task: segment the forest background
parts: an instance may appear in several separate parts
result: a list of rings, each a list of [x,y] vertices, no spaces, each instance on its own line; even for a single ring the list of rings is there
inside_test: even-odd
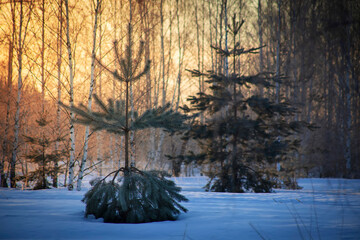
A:
[[[285,78],[271,90],[256,88],[243,89],[249,94],[256,92],[274,99],[276,95],[289,99],[298,110],[293,119],[315,124],[319,128],[314,131],[306,131],[301,134],[301,148],[295,159],[297,177],[345,177],[358,178],[360,174],[360,83],[359,78],[360,4],[355,0],[328,1],[324,0],[305,0],[301,1],[271,0],[242,1],[238,0],[165,0],[143,1],[139,0],[132,3],[132,22],[134,43],[141,39],[145,41],[145,58],[151,60],[151,68],[142,81],[131,86],[131,106],[138,110],[162,106],[168,101],[175,111],[185,104],[187,97],[200,91],[205,92],[205,78],[193,78],[185,69],[216,70],[222,61],[211,46],[223,47],[233,44],[233,39],[227,38],[228,24],[234,13],[245,22],[238,40],[241,48],[263,46],[257,55],[250,55],[237,60],[238,72],[245,75],[261,72],[272,72]],[[30,156],[36,139],[46,140],[42,146],[47,154],[53,153],[50,164],[54,186],[75,185],[75,180],[92,173],[103,175],[124,164],[123,137],[103,132],[93,132],[88,128],[81,125],[73,125],[72,120],[75,116],[60,106],[59,102],[71,105],[85,104],[91,109],[92,94],[96,93],[101,99],[124,99],[124,88],[100,66],[99,62],[115,70],[114,40],[118,40],[118,47],[124,50],[129,19],[129,1],[8,0],[0,2],[0,140],[1,144],[0,159],[1,186],[14,186],[21,183],[25,186],[31,181],[39,165]],[[136,160],[137,167],[144,169],[160,169],[176,175],[180,174],[175,164],[166,157],[198,151],[197,143],[191,140],[183,141],[179,135],[170,135],[162,130],[148,129],[131,134],[131,158]],[[181,174],[188,175],[197,174],[204,170],[192,163],[183,162]],[[61,182],[56,179],[59,174],[65,174]]]

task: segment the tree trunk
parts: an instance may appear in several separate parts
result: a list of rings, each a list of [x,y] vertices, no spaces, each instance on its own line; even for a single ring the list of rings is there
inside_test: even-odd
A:
[[[130,131],[130,157],[131,165],[134,166],[135,166],[135,157],[136,153],[135,144],[135,133],[134,131]],[[130,121],[133,122],[134,120],[134,110],[135,112],[134,105],[133,86],[133,85],[132,81],[131,83],[130,81]]]
[[[211,3],[212,2],[208,1],[208,5],[209,19],[209,32],[210,42],[210,46],[213,46],[213,41],[212,37],[213,39],[212,28],[212,14]],[[211,48],[211,70],[214,71],[215,69],[215,65],[214,60],[213,51]]]
[[[199,14],[198,5],[198,1],[195,1],[195,14],[196,32],[197,51],[197,68],[200,72],[201,70],[201,56],[200,31]],[[202,84],[201,77],[199,77],[198,87],[200,93],[202,90]],[[201,113],[200,118],[201,123],[205,122],[204,121],[204,118],[203,113]]]
[[[346,62],[345,71],[345,85],[346,111],[346,117],[345,115],[346,121],[346,139],[345,154],[347,177],[351,177],[352,169],[352,155],[351,151],[352,131],[351,132],[352,126],[352,115],[351,110],[352,106],[351,99],[351,95],[350,76],[352,67],[351,66],[351,42],[350,27],[348,23],[346,26],[346,37],[345,58]]]
[[[124,139],[124,136],[121,136],[120,139],[119,149],[120,149],[118,161],[118,168],[119,168],[121,167],[122,155],[123,154],[122,147]]]
[[[259,31],[258,29],[259,39],[259,44],[261,48],[260,47],[259,58],[259,67],[260,73],[263,73],[263,47],[262,49],[263,43],[263,39],[262,22],[262,9],[261,0],[258,0],[258,25]],[[263,88],[262,84],[259,88],[259,91],[260,97],[263,97]]]
[[[203,0],[202,5],[202,16],[203,14],[202,23],[202,50],[201,68],[201,72],[204,72],[204,61],[205,53],[204,55],[205,45],[205,0]],[[201,76],[201,91],[204,92],[205,92],[205,87],[204,76]]]
[[[74,107],[74,96],[73,89],[74,89],[73,62],[71,48],[70,36],[69,17],[69,7],[68,0],[65,0],[66,16],[66,31],[67,43],[68,57],[69,61],[68,63],[69,67],[70,81],[70,99],[69,103],[71,108]],[[68,190],[73,190],[74,166],[75,164],[75,138],[74,117],[75,117],[74,113],[71,109],[70,111],[70,154],[69,169],[69,173]]]
[[[157,146],[157,150],[156,150],[154,159],[158,164],[161,168],[162,166],[161,161],[162,153],[162,149],[164,141],[165,136],[165,132],[164,130],[160,130],[160,134],[158,144]]]
[[[23,1],[20,1],[20,11],[19,30],[18,47],[17,51],[18,55],[18,85],[17,90],[16,109],[14,127],[14,135],[13,148],[10,165],[10,184],[12,188],[16,188],[16,181],[15,179],[16,175],[16,171],[17,153],[19,145],[19,139],[20,117],[20,107],[22,88],[23,83],[22,80],[22,64],[23,42],[22,34],[23,26],[23,22],[24,18],[23,13]],[[15,7],[15,0],[14,2],[14,9]]]
[[[45,58],[44,60],[45,54],[45,0],[42,0],[42,38],[41,57],[41,94],[42,100],[41,98],[42,114],[46,113],[45,112],[45,88],[46,84],[45,79]]]
[[[164,25],[163,6],[163,0],[161,0],[160,5],[160,12],[161,30],[161,47],[162,71],[162,105],[165,106],[166,98],[166,91],[165,72],[165,58],[164,39]]]
[[[11,8],[12,12],[13,27],[12,38],[10,39],[9,46],[8,68],[8,77],[7,86],[8,90],[7,95],[6,112],[5,121],[5,126],[3,138],[2,149],[2,158],[0,164],[0,187],[8,187],[7,184],[5,172],[5,159],[8,153],[7,152],[8,135],[10,124],[10,110],[12,91],[12,80],[13,66],[12,68],[13,60],[13,52],[14,48],[13,44],[15,40],[15,9]]]
[[[224,41],[224,46],[225,44],[224,49],[226,53],[228,50],[228,25],[227,8],[227,0],[223,0],[223,4],[224,18],[225,38]],[[223,69],[224,67],[224,74],[227,78],[228,76],[228,58],[226,55],[224,58]]]
[[[279,0],[277,1],[278,7],[278,16],[277,37],[276,56],[276,91],[275,100],[276,104],[279,104],[280,92],[280,82],[279,84],[280,78],[280,40],[281,34],[280,36],[281,25],[280,27],[281,21],[281,10],[280,12],[281,6],[281,0]],[[281,166],[280,162],[277,162],[277,171],[280,171],[281,167]]]
[[[281,30],[281,0],[279,0],[277,1],[278,9],[278,16],[277,37],[276,56],[276,80],[277,78],[276,87],[276,100],[275,100],[277,104],[279,103],[280,93],[280,82],[279,84],[280,76],[280,48],[281,34],[280,36]]]
[[[126,176],[128,172],[130,167],[129,160],[130,160],[129,151],[130,130],[129,119],[129,102],[130,98],[129,93],[132,76],[127,76],[127,79],[125,79],[126,84],[125,109],[125,130],[124,128],[125,136],[125,176]],[[128,47],[127,51],[128,51],[126,62],[127,60],[127,70],[129,73],[133,73],[132,64],[133,59],[132,58],[132,5],[132,1],[130,0],[129,9],[130,14],[128,28]]]
[[[152,165],[154,161],[155,157],[155,152],[156,146],[155,141],[155,137],[156,131],[155,133],[155,128],[150,128],[150,136],[149,145],[150,149],[147,154],[147,162],[145,166],[145,170],[149,168],[150,169],[152,169]]]
[[[63,19],[62,17],[63,13],[62,4],[63,6],[63,0],[60,0],[59,5],[59,19],[58,24],[59,24],[58,28],[57,45],[57,57],[58,55],[57,64],[57,70],[58,84],[57,88],[58,92],[57,101],[58,99],[57,109],[56,120],[57,132],[58,138],[55,143],[55,152],[57,153],[59,152],[59,148],[61,133],[61,108],[59,103],[61,102],[61,75],[62,53],[62,31],[63,27],[62,23]],[[58,161],[56,161],[54,165],[55,169],[55,170],[53,178],[53,187],[57,187],[58,185]]]
[[[91,111],[92,103],[92,97],[94,88],[95,78],[95,71],[96,49],[96,39],[97,35],[98,17],[99,12],[100,8],[101,0],[97,0],[96,2],[95,11],[95,16],[93,32],[93,42],[91,60],[91,77],[89,90],[88,101],[88,110]],[[89,126],[86,126],[85,129],[84,144],[83,151],[83,155],[80,166],[77,183],[77,190],[80,191],[81,189],[81,185],[84,173],[84,171],[86,164],[88,152],[89,128]]]

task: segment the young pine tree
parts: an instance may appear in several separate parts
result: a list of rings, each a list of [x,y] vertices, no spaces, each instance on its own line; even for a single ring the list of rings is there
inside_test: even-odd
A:
[[[36,120],[38,127],[39,136],[25,136],[25,141],[29,144],[31,148],[30,153],[25,156],[31,161],[29,162],[36,164],[37,168],[33,171],[32,171],[28,177],[28,180],[36,181],[35,182],[34,190],[41,189],[45,189],[50,188],[50,184],[47,179],[49,177],[53,177],[59,173],[61,169],[57,163],[60,161],[64,153],[65,152],[54,150],[53,147],[56,141],[63,140],[59,138],[52,139],[47,137],[52,135],[48,133],[47,128],[50,123],[47,119],[46,114],[42,114],[38,120]]]
[[[194,77],[207,77],[208,91],[196,93],[198,94],[189,98],[191,106],[185,106],[184,109],[195,114],[202,114],[207,117],[205,122],[197,121],[188,133],[186,137],[197,139],[202,151],[199,155],[186,156],[188,161],[192,160],[210,166],[207,175],[212,179],[206,186],[206,190],[224,192],[242,192],[246,191],[263,192],[271,192],[274,185],[279,181],[286,182],[278,178],[279,173],[275,169],[275,163],[280,162],[283,167],[281,171],[286,173],[285,165],[293,156],[299,143],[296,135],[306,124],[301,122],[287,120],[297,111],[284,99],[278,103],[267,97],[255,94],[253,90],[257,87],[266,88],[269,92],[274,88],[273,83],[282,80],[269,73],[262,73],[247,76],[239,72],[236,64],[239,57],[243,55],[256,53],[261,48],[242,49],[236,40],[244,21],[238,23],[234,15],[229,30],[233,37],[233,47],[227,50],[213,47],[222,58],[232,60],[232,67],[227,75],[227,64],[225,65],[223,73],[210,71],[204,73],[197,70],[190,71]]]
[[[130,97],[129,95],[130,85],[137,81],[149,71],[150,61],[146,61],[143,69],[139,70],[144,48],[144,42],[140,43],[139,50],[136,56],[133,58],[132,27],[129,23],[128,32],[128,42],[125,52],[125,56],[122,58],[119,53],[116,41],[114,45],[117,64],[120,68],[113,71],[106,67],[100,62],[99,63],[106,71],[114,76],[120,83],[125,85],[125,97],[124,101],[109,99],[107,105],[94,94],[95,103],[102,109],[98,112],[93,112],[83,105],[76,107],[69,108],[77,114],[77,123],[91,126],[94,131],[105,130],[111,133],[120,135],[124,135],[125,141],[124,149],[125,153],[125,166],[118,169],[102,179],[93,182],[92,187],[85,195],[83,200],[86,205],[86,216],[91,214],[98,218],[103,218],[104,222],[121,223],[137,223],[170,220],[175,220],[181,211],[188,211],[179,202],[188,200],[180,194],[181,188],[177,187],[173,181],[166,179],[166,174],[158,171],[142,171],[136,168],[134,163],[129,163],[129,148],[130,132],[147,128],[162,128],[169,131],[176,131],[184,129],[184,122],[188,117],[178,112],[171,110],[169,104],[161,107],[146,110],[142,113],[135,111],[132,122],[129,115],[129,105]],[[118,174],[122,174],[120,181],[116,181]],[[113,174],[111,181],[106,179]]]

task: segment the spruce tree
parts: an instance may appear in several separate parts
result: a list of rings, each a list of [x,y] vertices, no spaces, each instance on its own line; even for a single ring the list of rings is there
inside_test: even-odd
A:
[[[45,189],[50,188],[50,184],[47,179],[49,177],[54,177],[54,175],[59,173],[61,169],[60,168],[57,163],[59,162],[64,154],[64,151],[53,150],[52,148],[56,141],[60,141],[64,138],[61,137],[53,139],[49,138],[48,129],[47,129],[50,123],[45,113],[42,113],[38,120],[36,120],[38,128],[39,136],[24,136],[25,140],[31,147],[30,153],[25,156],[31,161],[29,162],[36,164],[37,168],[28,175],[28,180],[36,182],[33,188],[34,190],[41,189]]]
[[[235,192],[253,191],[258,192],[271,192],[275,184],[280,183],[296,185],[293,178],[289,178],[286,165],[293,156],[299,144],[299,140],[295,135],[308,125],[303,122],[289,120],[297,110],[284,98],[278,103],[271,100],[271,96],[256,95],[253,90],[257,87],[264,88],[269,92],[274,88],[274,83],[283,80],[271,73],[259,73],[255,75],[245,75],[238,72],[236,64],[239,57],[245,54],[256,54],[260,48],[241,49],[236,40],[244,21],[238,22],[235,15],[228,27],[233,37],[233,47],[227,50],[212,46],[222,58],[232,58],[232,67],[227,75],[227,69],[224,69],[224,73],[212,71],[202,72],[198,70],[190,70],[193,77],[206,77],[209,89],[194,96],[189,97],[190,107],[184,105],[183,109],[194,114],[202,114],[207,117],[204,125],[200,120],[194,123],[186,138],[193,138],[197,140],[202,150],[200,154],[190,154],[184,158],[188,161],[193,161],[210,166],[210,170],[207,173],[211,180],[205,187],[208,191]],[[276,171],[275,165],[279,161],[282,165],[281,173]],[[282,179],[278,178],[281,175],[285,175]]]
[[[84,196],[83,201],[86,205],[86,216],[93,215],[97,218],[103,218],[104,222],[121,223],[137,223],[170,220],[175,220],[181,211],[188,211],[179,202],[188,200],[180,194],[181,188],[176,186],[174,182],[166,178],[167,176],[164,172],[156,171],[142,171],[135,167],[135,163],[129,163],[129,144],[130,132],[148,128],[162,128],[170,132],[177,131],[184,129],[187,116],[171,109],[170,104],[140,112],[135,110],[133,121],[129,117],[130,85],[137,81],[150,70],[150,60],[146,61],[142,70],[139,70],[144,48],[144,42],[141,42],[136,56],[133,58],[132,27],[129,22],[128,31],[128,41],[123,58],[120,54],[116,40],[114,46],[118,70],[111,70],[99,61],[101,66],[121,83],[125,85],[125,100],[119,100],[109,99],[106,105],[98,96],[94,95],[95,102],[101,109],[97,112],[91,111],[83,105],[76,107],[67,107],[77,114],[77,123],[91,126],[94,131],[104,130],[108,132],[120,135],[124,135],[125,139],[124,149],[125,153],[125,166],[118,169],[102,179],[93,182],[92,187]],[[112,175],[112,179],[107,179]]]

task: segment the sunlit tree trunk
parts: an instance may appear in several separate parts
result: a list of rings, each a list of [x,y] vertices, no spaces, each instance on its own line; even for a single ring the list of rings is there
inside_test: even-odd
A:
[[[69,5],[68,0],[65,0],[66,18],[66,30],[67,44],[68,56],[68,60],[70,83],[70,99],[69,101],[70,107],[74,107],[74,88],[73,63],[70,37],[69,14]],[[73,111],[71,109],[70,114],[70,154],[69,169],[69,173],[68,190],[73,190],[74,167],[75,163],[75,137],[74,118],[75,116]]]
[[[200,72],[201,68],[201,60],[200,62],[201,56],[200,38],[200,27],[199,18],[198,2],[199,1],[195,0],[195,15],[196,33],[197,51],[197,67]],[[202,89],[201,78],[199,78],[199,91],[200,93]]]
[[[200,31],[199,10],[198,1],[196,0],[195,3],[195,14],[196,32],[197,51],[197,60],[198,70],[201,71],[201,67],[203,66],[201,62],[201,50]],[[203,84],[204,78],[202,77],[199,78],[198,87],[200,92],[202,92],[204,87]],[[201,123],[205,122],[204,121],[204,117],[203,113],[201,113],[200,118]],[[204,9],[204,2],[203,4],[203,11]],[[203,21],[204,23],[204,18]],[[204,35],[204,32],[203,33]]]
[[[222,40],[222,31],[220,30],[218,30],[222,28],[222,11],[219,15],[219,4],[220,3],[216,2],[216,15],[215,23],[216,21],[215,28],[215,35],[216,47],[217,47],[221,48]],[[215,54],[215,62],[216,72],[218,75],[221,71],[221,64],[218,63],[221,62],[219,54]]]
[[[61,133],[61,108],[59,103],[61,102],[62,87],[61,86],[61,75],[62,53],[62,35],[63,23],[62,25],[63,19],[63,0],[59,0],[59,12],[58,22],[57,43],[57,76],[58,80],[57,85],[57,102],[58,100],[56,118],[57,133],[58,137],[55,143],[55,152],[59,152],[59,148]],[[58,173],[57,169],[58,167],[58,163],[56,160],[55,165],[55,170],[53,178],[53,187],[57,187],[58,185]]]
[[[150,60],[150,37],[152,37],[152,46],[154,52],[155,47],[154,31],[152,31],[152,36],[150,34],[151,25],[153,22],[154,16],[151,11],[154,11],[154,7],[155,1],[153,1],[147,5],[147,1],[143,1],[144,5],[144,9],[143,12],[145,12],[144,19],[145,25],[145,58]],[[146,78],[148,101],[147,99],[148,104],[148,108],[151,108],[153,104],[155,107],[157,103],[156,86],[157,86],[156,81],[156,75],[153,77],[151,75],[151,71],[146,72]],[[147,162],[144,169],[150,168],[153,162],[155,153],[155,129],[150,127],[149,132],[149,150],[147,154]],[[154,54],[153,55],[152,64],[154,71],[156,71],[155,69]],[[152,92],[154,89],[154,102],[153,100],[153,96]],[[155,81],[152,84],[152,77]]]
[[[182,64],[181,42],[180,22],[179,7],[179,0],[176,0],[176,16],[177,22],[178,40],[178,68],[177,87],[177,97],[175,109],[177,110],[179,106],[181,90],[181,84],[182,70],[181,68]],[[175,97],[175,94],[174,95]]]
[[[162,65],[161,63],[162,69],[162,73],[161,71],[162,77],[162,105],[165,106],[166,101],[167,85],[165,73],[165,59],[164,38],[164,0],[161,0],[160,5],[160,13],[161,33],[161,53]],[[165,134],[164,130],[160,129],[159,130],[159,138],[157,146],[154,157],[154,160],[160,165],[161,156],[164,139],[165,138]]]
[[[30,4],[28,11],[29,16],[28,21],[23,27],[24,22],[24,8],[23,10],[24,4],[22,0],[20,2],[19,30],[18,43],[17,49],[18,65],[18,78],[17,95],[15,108],[16,108],[15,118],[14,125],[14,136],[13,147],[10,164],[10,183],[12,188],[16,188],[16,168],[17,156],[19,144],[19,140],[20,118],[20,106],[22,91],[23,82],[22,75],[22,68],[23,46],[25,41],[28,24],[32,10],[32,4]],[[22,36],[23,30],[25,26],[24,33]],[[14,2],[14,10],[15,8],[15,0]]]
[[[224,27],[225,31],[224,48],[225,52],[229,51],[228,50],[228,15],[227,11],[228,7],[227,4],[227,0],[223,0],[222,5],[223,3],[224,19]],[[224,74],[227,78],[228,76],[228,58],[226,55],[224,58],[223,69],[224,67]]]
[[[213,40],[212,37],[213,39],[212,27],[213,29],[212,24],[212,12],[211,1],[208,1],[208,5],[209,21],[209,30],[210,42],[210,46],[214,45],[213,44]],[[213,51],[211,48],[211,70],[214,71],[215,69],[214,60]]]
[[[12,31],[11,38],[9,38],[9,43],[8,64],[7,91],[6,113],[5,120],[5,126],[2,145],[2,158],[0,164],[0,187],[7,187],[7,181],[5,173],[5,160],[7,155],[7,151],[6,150],[8,146],[8,136],[10,125],[10,108],[11,102],[12,90],[13,66],[12,68],[13,60],[13,56],[15,36],[16,27],[15,18],[15,2],[14,5],[11,2],[12,24]]]
[[[117,146],[119,150],[118,155],[119,156],[117,160],[118,162],[118,168],[122,167],[121,166],[121,164],[123,157],[123,150],[122,146],[124,141],[124,135],[120,136],[120,141],[119,145],[117,144],[116,143],[116,148]],[[123,5],[122,1],[120,1],[120,15],[119,17],[121,21],[121,12]],[[122,25],[124,24],[120,24],[120,34],[122,34]],[[117,12],[115,8],[115,10],[115,19],[117,20],[116,14]],[[122,96],[122,95],[121,92],[119,97],[121,100]],[[120,44],[122,44],[122,41],[120,41]],[[117,66],[115,60],[115,66]],[[116,0],[115,2],[115,7],[116,5]],[[115,30],[115,35],[116,36],[116,32]],[[117,38],[115,36],[115,38],[116,40]],[[115,53],[114,53],[115,55],[117,54]],[[115,58],[116,60],[116,57]],[[116,139],[117,141],[117,138]]]
[[[115,167],[115,161],[119,159],[117,158],[118,154],[118,136],[116,135],[111,134],[110,137],[110,156],[111,160],[110,164],[111,170]],[[114,21],[113,25],[114,29],[114,40],[117,40],[117,1],[114,1],[114,12],[113,17],[114,15],[113,21]],[[114,76],[112,80],[113,85],[112,92],[112,99],[116,99],[116,79]],[[116,54],[114,50],[114,69],[117,69],[116,58]],[[111,146],[114,146],[114,152],[112,151],[113,147]]]
[[[169,38],[168,55],[167,71],[166,75],[167,73],[166,85],[168,86],[169,79],[170,75],[170,67],[172,63],[172,21],[172,5],[170,0],[169,5]]]
[[[100,11],[101,0],[97,0],[96,2],[95,11],[95,15],[93,31],[93,42],[91,58],[91,73],[89,90],[88,101],[88,106],[89,111],[91,111],[92,103],[92,97],[94,88],[95,78],[95,71],[96,49],[96,39],[97,35],[98,19],[99,9]],[[77,190],[80,191],[81,189],[81,185],[87,160],[88,150],[89,131],[90,131],[88,124],[85,128],[84,144],[83,151],[83,155],[81,161],[80,168],[78,176],[77,185]]]
[[[45,0],[42,0],[42,8],[41,6],[42,14],[42,23],[41,27],[42,31],[41,44],[42,42],[41,51],[41,97],[42,95],[41,104],[42,108],[41,110],[43,115],[45,111],[45,88],[46,84],[45,77],[45,58],[44,60],[45,54]]]
[[[145,169],[150,168],[154,161],[155,157],[156,145],[155,138],[156,133],[155,128],[150,128],[150,138],[149,143],[150,149],[148,153],[148,159]],[[159,86],[160,84],[157,78],[156,71],[155,67],[154,68],[154,73],[153,80],[154,78],[153,86],[152,88],[154,92],[153,97],[153,103],[154,107],[157,107],[158,106],[159,96]],[[153,47],[152,45],[153,51],[151,52],[155,52],[155,39],[154,32],[153,30],[152,37]],[[155,59],[155,54],[153,54],[152,57],[153,60],[152,61],[153,65],[155,66]]]
[[[126,84],[125,107],[125,168],[126,172],[128,172],[130,167],[130,163],[129,162],[130,158],[129,151],[129,143],[130,137],[129,132],[130,134],[129,123],[129,99],[130,101],[129,90],[130,86],[131,78],[129,78],[125,80]],[[129,73],[133,73],[132,64],[132,13],[132,1],[130,0],[129,7],[130,16],[128,30],[128,37],[127,56],[128,64],[127,69]],[[125,173],[125,177],[126,175],[128,173]]]
[[[143,14],[141,18],[142,28],[142,32],[144,32],[145,36],[145,59],[148,60],[150,59],[150,35],[151,25],[150,27],[151,21],[150,17],[151,15],[151,6],[147,1],[143,1],[141,8],[141,11]],[[148,71],[145,76],[146,78],[146,92],[147,108],[151,108],[152,106],[152,98],[151,96],[152,94],[151,71]]]
[[[202,54],[201,63],[201,72],[204,72],[204,68],[205,48],[205,0],[203,0],[202,3],[202,16],[203,14],[202,23],[202,47],[201,56]],[[201,76],[201,91],[203,92],[205,91],[205,87],[204,76]],[[210,19],[210,16],[209,17]]]
[[[161,32],[161,57],[162,65],[161,63],[162,69],[162,104],[164,107],[166,100],[166,87],[167,85],[165,79],[165,58],[164,39],[164,9],[163,11],[164,5],[164,0],[161,0],[160,5],[160,14]]]

